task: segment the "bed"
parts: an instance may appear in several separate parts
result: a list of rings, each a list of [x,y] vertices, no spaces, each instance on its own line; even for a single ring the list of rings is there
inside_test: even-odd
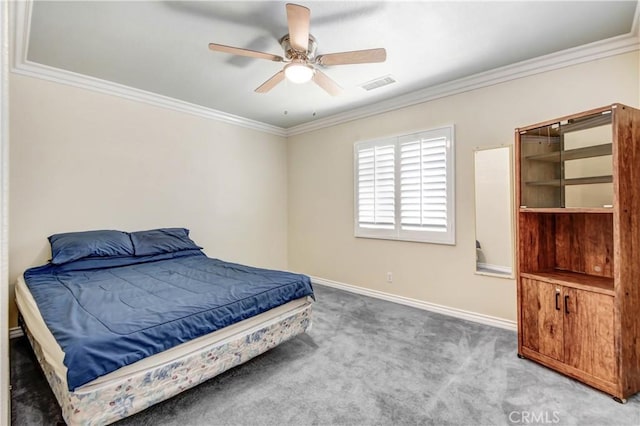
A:
[[[305,275],[250,267],[207,257],[189,237],[189,230],[182,228],[163,228],[130,233],[110,230],[57,234],[49,237],[53,257],[48,264],[27,270],[16,284],[16,301],[20,314],[20,322],[62,410],[62,415],[68,424],[108,424],[131,415],[201,383],[274,347],[308,330],[311,325],[311,307],[314,295],[309,278]]]

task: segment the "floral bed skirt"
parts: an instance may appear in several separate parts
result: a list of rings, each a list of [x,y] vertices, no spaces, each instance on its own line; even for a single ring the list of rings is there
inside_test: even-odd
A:
[[[311,303],[294,310],[284,317],[271,320],[225,340],[206,347],[198,352],[187,355],[149,370],[140,372],[85,392],[80,388],[72,392],[67,389],[66,381],[59,377],[45,360],[41,347],[25,326],[25,331],[41,366],[62,410],[63,419],[70,425],[105,425],[126,417],[174,396],[254,357],[307,330],[311,324]]]

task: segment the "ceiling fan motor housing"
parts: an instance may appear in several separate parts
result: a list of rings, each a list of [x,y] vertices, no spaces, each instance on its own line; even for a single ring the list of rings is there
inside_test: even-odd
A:
[[[280,40],[280,44],[282,47],[284,52],[285,58],[289,60],[296,59],[302,59],[311,60],[316,56],[317,43],[315,38],[309,33],[309,41],[307,51],[303,52],[297,51],[291,46],[289,34],[285,34]]]

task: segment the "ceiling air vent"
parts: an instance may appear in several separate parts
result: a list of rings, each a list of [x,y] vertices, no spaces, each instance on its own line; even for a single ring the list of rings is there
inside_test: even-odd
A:
[[[363,84],[362,83],[362,88],[368,91],[382,87],[396,82],[396,80],[390,75],[386,75],[388,76],[381,77]]]

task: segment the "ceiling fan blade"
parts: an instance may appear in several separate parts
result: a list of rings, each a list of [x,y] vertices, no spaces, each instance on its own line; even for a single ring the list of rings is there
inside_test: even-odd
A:
[[[306,53],[308,49],[309,43],[310,10],[304,6],[288,3],[286,7],[289,35],[291,47],[297,51]]]
[[[372,49],[335,53],[317,56],[318,57],[316,62],[322,65],[335,65],[352,64],[371,63],[384,62],[386,59],[386,50],[383,48],[375,48],[377,49]]]
[[[341,94],[342,88],[324,73],[316,68],[313,78],[313,81],[319,86],[331,95],[334,96]]]
[[[262,85],[255,89],[255,92],[260,93],[265,93],[269,91],[278,84],[283,81],[285,77],[283,69],[281,70],[266,81]]]
[[[234,47],[213,43],[209,43],[209,49],[216,51],[238,55],[252,57],[256,58],[265,59],[277,62],[282,62],[283,58],[279,56],[263,52],[255,51],[252,50]]]

